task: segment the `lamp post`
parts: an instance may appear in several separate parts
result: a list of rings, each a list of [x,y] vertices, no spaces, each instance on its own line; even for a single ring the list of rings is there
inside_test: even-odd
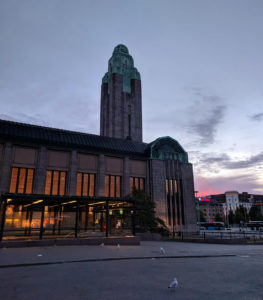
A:
[[[197,213],[198,219],[198,229],[200,233],[200,212],[199,199],[197,197],[198,191],[194,191],[195,195],[196,202],[197,206],[197,210],[198,214]]]

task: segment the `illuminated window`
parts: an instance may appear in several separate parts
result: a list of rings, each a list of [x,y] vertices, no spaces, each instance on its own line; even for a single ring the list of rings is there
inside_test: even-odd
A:
[[[166,179],[166,183],[165,181],[166,187],[167,204],[168,218],[168,224],[171,225],[173,221],[174,226],[175,225],[177,221],[177,225],[180,217],[179,210],[179,200],[177,192],[177,181],[173,179]],[[176,214],[177,211],[177,216]],[[177,205],[177,209],[176,207]]]
[[[139,190],[145,190],[145,179],[140,177],[130,177],[130,192],[131,194],[134,189]]]
[[[173,196],[177,193],[177,181],[172,179],[166,179],[166,192],[167,196],[169,193],[172,197]]]
[[[166,181],[166,194],[169,194],[169,182],[167,178]]]
[[[47,170],[46,173],[45,193],[45,194],[56,195],[63,195],[65,194],[66,180],[66,173],[65,171]]]
[[[79,196],[95,196],[95,174],[83,173],[78,173],[77,176],[77,184],[76,195]]]
[[[12,193],[30,194],[32,193],[33,183],[34,169],[22,168],[18,168],[14,167],[16,168],[12,168],[11,178],[9,192]]]
[[[174,193],[173,190],[174,192],[173,185],[173,180],[170,180],[170,187],[171,195],[174,195]]]
[[[105,178],[105,196],[108,197],[121,197],[121,177],[119,176],[110,175],[106,175]]]

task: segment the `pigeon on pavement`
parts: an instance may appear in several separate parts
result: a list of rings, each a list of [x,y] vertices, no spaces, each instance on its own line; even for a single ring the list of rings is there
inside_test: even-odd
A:
[[[177,278],[174,278],[173,280],[168,287],[169,288],[177,288],[178,287],[178,283]]]
[[[163,255],[165,255],[165,249],[162,247],[160,247],[160,253]]]

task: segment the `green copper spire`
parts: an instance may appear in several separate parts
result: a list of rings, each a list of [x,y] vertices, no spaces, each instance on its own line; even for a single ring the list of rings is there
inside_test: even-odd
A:
[[[140,80],[140,74],[136,68],[135,69],[133,60],[132,56],[129,53],[128,49],[125,45],[119,44],[114,49],[112,56],[109,60],[108,65],[108,71],[104,76],[102,80],[102,83],[108,83],[110,75],[115,73],[123,75],[123,91],[129,93],[131,93],[131,79],[136,79]]]

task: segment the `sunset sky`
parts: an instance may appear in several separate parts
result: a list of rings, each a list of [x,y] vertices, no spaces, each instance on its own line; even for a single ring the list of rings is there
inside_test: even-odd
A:
[[[179,1],[173,0],[110,0],[89,1],[85,0],[1,0],[0,8],[0,119],[10,120],[85,132],[99,134],[100,85],[114,47],[121,43],[127,46],[141,75],[142,80],[143,134],[145,142],[150,142],[159,137],[168,135],[177,140],[189,154],[189,159],[194,165],[195,188],[200,194],[222,193],[228,190],[258,194],[263,194],[263,7],[263,0],[183,0]]]

